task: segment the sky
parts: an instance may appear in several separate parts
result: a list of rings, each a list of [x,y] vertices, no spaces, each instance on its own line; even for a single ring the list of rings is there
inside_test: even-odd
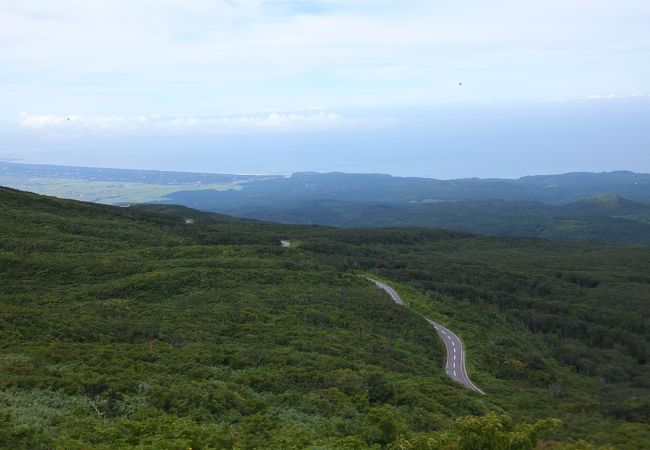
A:
[[[513,177],[537,173],[621,170],[650,171],[650,3],[646,0],[547,0],[543,2],[459,0],[455,1],[417,0],[1,0],[0,5],[0,159],[36,163],[231,173],[286,173],[309,170],[321,171],[376,172],[444,178],[469,177]]]

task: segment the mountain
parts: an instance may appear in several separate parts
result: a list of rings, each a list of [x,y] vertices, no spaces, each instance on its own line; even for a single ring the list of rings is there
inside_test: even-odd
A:
[[[290,223],[317,224],[348,227],[375,227],[398,226],[441,227],[500,236],[525,236],[567,240],[591,240],[619,244],[650,245],[650,204],[623,198],[619,192],[647,202],[650,198],[650,176],[623,171],[601,174],[570,174],[548,177],[525,177],[518,180],[458,180],[448,181],[397,178],[381,175],[329,174],[295,174],[289,178],[258,181],[244,184],[239,191],[183,191],[169,194],[164,202],[174,202],[205,210],[220,212],[236,216]]]
[[[57,190],[55,181],[65,180],[79,182],[67,193],[75,198],[87,191],[83,188],[98,182],[112,182],[113,189],[126,183],[177,186],[176,191],[167,190],[168,200],[206,210],[222,208],[279,205],[283,206],[300,201],[321,200],[337,200],[351,202],[407,203],[412,202],[428,203],[438,201],[483,200],[532,201],[559,205],[601,195],[614,194],[636,201],[650,203],[650,174],[636,173],[627,171],[528,176],[517,179],[481,179],[477,178],[448,180],[408,177],[397,177],[381,174],[324,173],[309,172],[295,173],[289,177],[265,175],[261,176],[97,168],[11,163],[0,161],[0,183],[10,187],[20,187],[52,195],[51,189]],[[197,191],[196,185],[209,186],[214,184],[230,188],[217,192]]]
[[[517,180],[518,184],[529,189],[536,189],[540,194],[537,200],[549,203],[563,203],[577,201],[586,198],[605,195],[613,193],[630,199],[647,203],[650,202],[650,175],[625,171],[614,171],[602,173],[591,173],[587,172],[545,176],[544,175],[523,177]]]
[[[493,238],[436,229],[348,229],[277,224],[231,218],[172,205],[109,206],[58,199],[0,187],[0,448],[477,448],[590,448],[610,443],[622,449],[643,449],[650,443],[650,382],[648,375],[649,256],[646,249],[518,238]],[[445,347],[420,313],[448,327],[464,340],[471,379],[488,394],[483,397],[446,377],[443,366]],[[409,307],[401,307],[360,275],[376,277],[396,288]],[[290,240],[290,248],[281,247],[280,240]]]
[[[499,236],[523,236],[570,240],[591,240],[617,244],[650,245],[650,175],[623,171],[604,173],[575,173],[547,176],[534,176],[517,179],[475,179],[443,180],[395,177],[379,174],[315,173],[296,173],[289,177],[221,175],[215,174],[125,170],[0,163],[0,184],[55,196],[111,204],[156,203],[181,204],[192,208],[245,218],[301,224],[316,224],[347,227],[375,227],[398,226],[440,227]]]
[[[295,173],[291,177],[260,180],[245,183],[240,191],[211,192],[207,191],[199,192],[185,191],[172,194],[168,197],[170,202],[182,203],[200,209],[211,210],[264,205],[269,207],[284,206],[302,201],[317,200],[337,200],[351,202],[371,202],[405,204],[410,203],[429,203],[442,201],[481,200],[533,201],[552,204],[564,204],[595,196],[613,193],[640,202],[650,202],[650,175],[622,171],[605,173],[572,173],[550,176],[525,177],[518,179],[476,179],[438,180],[423,178],[404,178],[378,174],[314,173]]]
[[[650,221],[650,205],[644,203],[632,201],[615,194],[607,194],[583,199],[564,206],[563,210],[568,214],[587,217],[592,216],[633,217],[637,217],[643,221]]]

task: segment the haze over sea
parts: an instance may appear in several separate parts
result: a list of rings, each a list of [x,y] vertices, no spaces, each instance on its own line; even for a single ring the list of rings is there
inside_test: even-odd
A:
[[[436,108],[393,110],[393,120],[379,127],[295,132],[282,132],[170,134],[87,135],[71,137],[45,136],[22,132],[6,138],[1,157],[25,162],[104,167],[226,173],[288,174],[301,171],[341,171],[441,178],[488,177],[512,178],[532,174],[549,174],[576,171],[604,171],[630,169],[639,172],[650,172],[650,127],[650,98],[583,100],[529,104],[444,105]]]

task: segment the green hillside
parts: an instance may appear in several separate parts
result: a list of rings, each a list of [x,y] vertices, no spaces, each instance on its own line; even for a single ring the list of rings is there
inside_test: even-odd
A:
[[[147,203],[178,204],[201,210],[260,220],[296,224],[313,224],[344,227],[421,227],[446,228],[496,236],[522,236],[561,240],[580,240],[629,245],[650,245],[650,175],[625,171],[531,176],[517,179],[468,179],[442,180],[373,174],[297,172],[290,176],[257,176],[76,167],[0,162],[0,185],[51,196],[116,205]]]
[[[320,448],[463,449],[596,448],[610,443],[621,449],[641,449],[650,446],[650,377],[647,371],[650,255],[644,249],[565,243],[528,239],[498,239],[437,230],[407,229],[348,230],[244,221],[168,205],[121,208],[49,198],[0,187],[0,448],[194,448]],[[424,313],[454,330],[465,341],[470,376],[488,395],[478,395],[449,380],[443,372],[444,346],[418,313]],[[411,305],[407,308],[396,306],[384,293],[357,275],[371,273],[393,285]],[[280,239],[291,239],[291,248],[281,248]]]
[[[226,211],[232,215],[286,223],[315,224],[344,227],[427,227],[446,228],[498,236],[524,236],[563,240],[583,240],[632,245],[650,245],[650,205],[632,201],[613,195],[607,195],[559,206],[526,201],[474,200],[405,204],[378,203],[374,202],[358,203],[335,200],[310,201],[288,206],[260,206],[235,208]]]

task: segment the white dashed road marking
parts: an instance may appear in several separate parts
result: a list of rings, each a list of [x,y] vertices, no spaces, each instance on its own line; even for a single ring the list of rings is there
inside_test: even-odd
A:
[[[472,383],[467,375],[465,367],[465,355],[463,351],[461,340],[455,334],[429,319],[425,317],[426,321],[435,328],[443,342],[447,351],[447,358],[445,368],[448,375],[453,379],[466,387],[482,394],[486,394]],[[388,293],[392,300],[399,305],[406,305],[397,292],[389,286],[379,281],[368,278],[367,279],[373,282],[376,286]],[[457,375],[456,364],[457,359],[459,360],[460,376]],[[461,357],[456,358],[457,352]],[[456,351],[457,346],[461,350]],[[452,364],[454,370],[450,369]],[[453,353],[453,359],[450,357]],[[458,342],[458,346],[454,344]],[[453,377],[450,373],[453,372]],[[451,349],[453,352],[448,351]]]

